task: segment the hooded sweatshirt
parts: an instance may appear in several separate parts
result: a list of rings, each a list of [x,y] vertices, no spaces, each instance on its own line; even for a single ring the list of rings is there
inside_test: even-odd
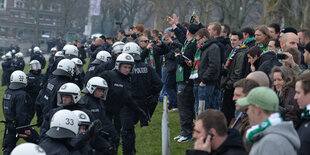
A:
[[[290,121],[288,122],[284,122],[274,126],[271,126],[267,128],[263,131],[254,135],[252,139],[254,142],[252,148],[250,152],[250,155],[295,155],[300,146],[300,141],[297,133],[294,128],[293,124],[294,123]]]

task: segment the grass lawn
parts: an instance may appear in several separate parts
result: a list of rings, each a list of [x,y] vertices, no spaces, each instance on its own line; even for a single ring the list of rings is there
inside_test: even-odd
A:
[[[136,133],[136,142],[135,146],[136,146],[137,155],[158,155],[162,154],[161,145],[162,147],[161,140],[161,122],[163,111],[163,103],[159,102],[157,107],[150,122],[148,127],[144,128],[140,128],[139,123],[137,124],[135,129]],[[193,148],[193,142],[187,143],[178,143],[172,139],[180,133],[179,113],[177,111],[172,113],[168,113],[169,120],[170,134],[170,149],[171,155],[179,155],[184,154],[187,149]],[[0,116],[0,120],[4,120],[2,108],[2,100],[4,92],[7,87],[0,87],[0,99],[1,105]],[[2,144],[4,129],[4,124],[0,124],[0,142],[2,148]],[[25,66],[24,72],[27,74],[29,70],[29,66]],[[18,144],[25,142],[22,138],[18,142]],[[33,118],[32,123],[36,123],[36,117]],[[119,147],[118,154],[121,154],[121,147]],[[86,69],[87,65],[84,65],[84,72]],[[0,70],[0,75],[2,75],[2,70]],[[1,150],[0,154],[4,154]],[[40,130],[36,127],[37,131]]]

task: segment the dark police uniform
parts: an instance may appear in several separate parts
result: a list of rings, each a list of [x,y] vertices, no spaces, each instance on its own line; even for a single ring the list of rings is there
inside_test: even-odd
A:
[[[9,154],[14,148],[19,138],[20,137],[16,136],[17,133],[24,134],[25,129],[16,130],[16,127],[24,126],[25,125],[29,125],[34,115],[34,105],[29,95],[25,92],[24,88],[17,89],[13,90],[14,89],[7,88],[4,94],[3,99],[3,111],[6,122],[5,127],[5,134],[3,139],[3,143],[4,155]],[[24,138],[26,141],[34,143],[38,143],[38,133],[33,129],[28,129],[31,130],[31,135],[26,138]]]

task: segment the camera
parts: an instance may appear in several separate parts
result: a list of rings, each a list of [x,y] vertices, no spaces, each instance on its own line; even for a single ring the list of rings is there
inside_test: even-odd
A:
[[[277,59],[287,59],[287,55],[283,54],[277,54]]]

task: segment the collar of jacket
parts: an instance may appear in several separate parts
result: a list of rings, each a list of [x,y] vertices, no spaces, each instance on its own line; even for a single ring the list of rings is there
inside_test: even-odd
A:
[[[217,43],[218,41],[216,39],[212,38],[208,40],[203,44],[203,45],[201,49],[203,51],[207,48],[214,43]]]

